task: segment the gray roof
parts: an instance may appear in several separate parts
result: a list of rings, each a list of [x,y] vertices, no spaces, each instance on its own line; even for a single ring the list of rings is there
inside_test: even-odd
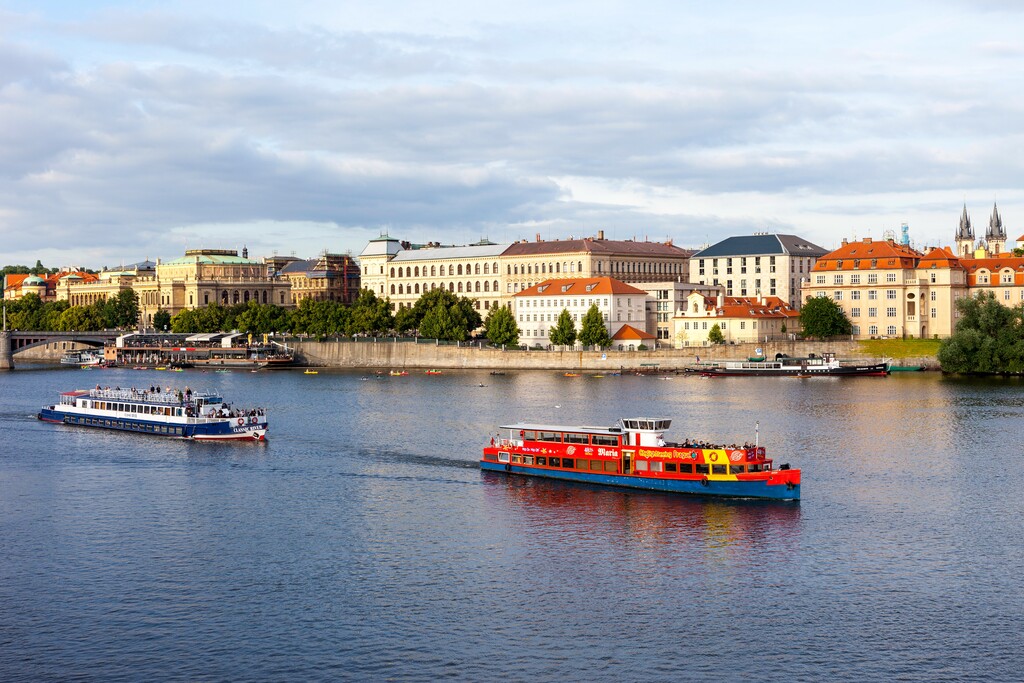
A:
[[[400,252],[392,259],[391,263],[422,261],[434,261],[446,259],[463,259],[496,257],[501,255],[510,246],[506,244],[477,245],[452,247],[438,247],[404,250]]]
[[[829,251],[798,236],[779,234],[763,234],[759,235],[733,236],[694,254],[693,259],[721,257],[784,254],[797,256],[818,257],[822,256]]]
[[[280,274],[299,273],[313,270],[317,263],[317,259],[298,259],[288,263],[278,271]]]
[[[398,253],[404,249],[398,240],[385,235],[380,236],[382,237],[370,240],[359,256],[376,256],[385,255],[390,256]]]

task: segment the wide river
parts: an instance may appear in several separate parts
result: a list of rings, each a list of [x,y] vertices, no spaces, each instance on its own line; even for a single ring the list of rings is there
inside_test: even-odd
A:
[[[1024,681],[1024,384],[1014,380],[965,380],[922,374],[846,379],[564,377],[554,372],[446,372],[441,376],[374,377],[358,372],[217,373],[63,369],[23,365],[0,380],[0,681],[204,681],[421,680],[516,681]],[[479,472],[480,449],[499,424],[515,421],[609,425],[622,416],[673,417],[672,439],[752,442],[756,423],[770,456],[804,470],[801,503],[726,501],[600,488]],[[99,384],[125,387],[155,384],[219,390],[234,404],[268,406],[272,433],[267,444],[204,444],[40,423],[34,413],[60,391]]]

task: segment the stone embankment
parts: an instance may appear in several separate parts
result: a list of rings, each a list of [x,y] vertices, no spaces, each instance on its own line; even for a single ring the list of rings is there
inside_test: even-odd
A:
[[[399,368],[584,370],[589,371],[616,370],[665,371],[681,370],[695,364],[698,356],[702,363],[731,359],[744,359],[754,356],[756,348],[761,347],[769,358],[781,352],[796,357],[832,352],[841,359],[880,360],[862,353],[857,342],[844,341],[834,342],[787,341],[765,344],[748,344],[639,351],[532,351],[491,349],[474,346],[445,346],[422,341],[418,343],[378,340],[374,341],[309,341],[289,342],[298,362],[305,365],[325,367],[383,369]],[[935,357],[901,358],[900,365],[922,365],[930,369],[939,369]]]

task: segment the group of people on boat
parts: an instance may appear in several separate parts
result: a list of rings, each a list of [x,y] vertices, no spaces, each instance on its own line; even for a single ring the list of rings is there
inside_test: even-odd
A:
[[[714,450],[734,450],[738,449],[749,450],[756,446],[745,441],[742,446],[738,444],[718,445],[703,441],[697,440],[687,440],[683,443],[679,445],[683,448],[688,448]]]

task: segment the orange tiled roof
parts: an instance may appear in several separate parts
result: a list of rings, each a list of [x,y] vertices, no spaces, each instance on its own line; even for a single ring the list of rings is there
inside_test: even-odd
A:
[[[943,268],[962,268],[963,265],[960,259],[948,246],[942,248],[936,247],[923,256],[918,264],[918,268],[930,268],[934,267]]]
[[[21,286],[24,280],[31,276],[28,274],[7,274],[6,279],[7,285],[6,289],[11,290],[20,289]]]
[[[716,298],[704,296],[704,311],[718,310],[717,317],[736,318],[792,318],[799,317],[799,312],[794,309],[786,302],[775,296],[764,297],[764,304],[758,298],[750,297],[723,297],[723,306],[718,308]]]
[[[902,245],[889,240],[875,241],[869,238],[863,240],[851,242],[819,258],[811,270],[815,272],[824,271],[871,270],[873,260],[875,269],[898,268],[913,268],[922,254],[908,246]]]
[[[599,278],[559,279],[550,279],[516,293],[516,297],[535,296],[597,295],[612,294],[632,294],[646,296],[646,292],[630,285],[610,277],[603,277]]]
[[[621,327],[610,339],[617,341],[639,341],[656,339],[656,336],[641,330],[630,325],[626,324]]]

